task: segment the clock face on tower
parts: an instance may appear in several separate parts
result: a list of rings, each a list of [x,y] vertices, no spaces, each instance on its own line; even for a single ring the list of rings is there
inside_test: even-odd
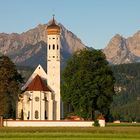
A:
[[[35,101],[38,102],[39,101],[39,97],[35,97]]]

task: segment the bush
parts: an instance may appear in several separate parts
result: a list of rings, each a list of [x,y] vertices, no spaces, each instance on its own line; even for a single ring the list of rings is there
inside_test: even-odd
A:
[[[98,120],[95,120],[93,126],[98,127],[100,126]]]

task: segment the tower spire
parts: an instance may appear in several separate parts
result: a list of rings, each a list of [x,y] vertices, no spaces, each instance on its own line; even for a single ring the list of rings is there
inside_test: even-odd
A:
[[[53,20],[55,16],[55,15],[54,13],[53,16]]]
[[[54,14],[53,16],[52,22],[47,28],[47,41],[48,45],[47,50],[47,67],[48,81],[47,81],[49,86],[53,89],[54,95],[54,101],[55,101],[53,105],[53,117],[52,119],[56,120],[60,120],[60,89],[60,50],[61,46],[60,41],[60,26],[55,23]],[[52,113],[51,111],[50,113]]]
[[[47,34],[50,35],[60,35],[60,28],[58,24],[57,26],[57,24],[54,17],[55,15],[53,13],[53,17],[51,21],[50,25],[47,26]]]
[[[54,13],[53,16],[53,23],[55,23],[55,17],[54,19],[55,15]]]

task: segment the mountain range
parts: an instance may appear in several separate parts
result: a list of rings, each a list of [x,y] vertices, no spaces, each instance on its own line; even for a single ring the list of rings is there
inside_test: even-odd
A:
[[[51,21],[47,24],[41,24],[34,28],[26,32],[20,33],[22,34],[14,33],[8,34],[4,33],[0,33],[0,54],[3,54],[9,56],[16,65],[35,67],[39,64],[41,64],[45,69],[46,67],[47,43],[47,37],[46,30],[47,26]],[[127,63],[140,62],[140,31],[139,31],[131,37],[125,38],[121,35],[117,34],[110,40],[107,46],[103,49],[102,50],[105,54],[108,61],[112,64],[120,64]],[[66,60],[75,52],[80,50],[86,48],[86,46],[75,34],[68,30],[60,23],[59,24],[59,25],[61,29],[61,54],[62,66],[64,65]]]
[[[0,53],[5,55],[9,56],[16,65],[27,66],[31,67],[35,67],[39,64],[41,64],[45,69],[46,67],[46,62],[47,56],[46,58],[47,52],[47,38],[46,29],[48,24],[40,25],[37,26],[37,27],[26,32],[20,33],[22,34],[12,33],[13,34],[0,33]],[[73,53],[82,49],[86,47],[85,46],[79,38],[70,31],[65,28],[62,24],[58,24],[61,28],[61,54],[62,66],[63,66],[65,62]]]
[[[104,48],[103,51],[104,52],[106,56],[108,61],[113,64],[118,64],[131,63],[140,62],[140,31],[139,31],[131,37],[125,38],[122,36],[118,34],[115,35],[110,41],[107,46],[107,47]]]

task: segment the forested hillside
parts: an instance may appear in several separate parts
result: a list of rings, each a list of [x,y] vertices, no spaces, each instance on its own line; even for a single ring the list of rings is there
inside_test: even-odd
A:
[[[35,69],[32,68],[27,66],[17,66],[17,69],[18,71],[22,76],[24,80],[24,83],[27,82],[28,79],[31,75]]]
[[[127,64],[117,65],[112,67],[113,72],[116,79],[115,89],[116,91],[116,96],[114,97],[114,101],[111,108],[111,112],[114,119],[118,119],[124,121],[140,121],[140,63],[135,63],[131,64]]]

